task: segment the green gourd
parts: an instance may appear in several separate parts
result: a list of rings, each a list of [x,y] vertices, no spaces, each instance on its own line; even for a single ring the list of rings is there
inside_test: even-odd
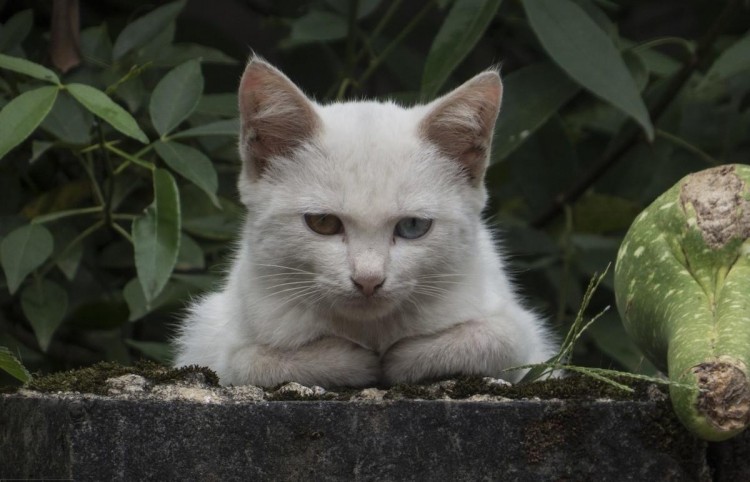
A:
[[[676,383],[670,387],[670,396],[675,412],[686,427],[701,438],[714,441],[727,439],[741,432],[750,422],[750,381],[747,374],[750,361],[750,165],[725,165],[688,175],[659,197],[636,218],[625,237],[618,253],[615,271],[615,290],[618,308],[626,329],[650,360]]]

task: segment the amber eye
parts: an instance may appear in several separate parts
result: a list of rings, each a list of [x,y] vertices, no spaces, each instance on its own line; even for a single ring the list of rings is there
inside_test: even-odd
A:
[[[399,237],[407,239],[416,239],[425,235],[429,230],[432,224],[432,220],[420,218],[411,217],[401,219],[397,224],[394,231],[394,234]]]
[[[306,223],[310,229],[319,234],[324,235],[334,235],[343,233],[343,224],[341,220],[334,215],[328,214],[305,214],[304,217]]]

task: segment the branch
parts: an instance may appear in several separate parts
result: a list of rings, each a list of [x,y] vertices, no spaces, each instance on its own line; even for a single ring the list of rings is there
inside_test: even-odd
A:
[[[641,140],[641,130],[634,122],[629,121],[611,141],[601,156],[588,171],[572,186],[558,195],[550,206],[546,209],[530,223],[533,228],[541,228],[553,221],[562,211],[565,205],[575,201],[610,169],[620,161],[624,155]],[[727,23],[733,19],[742,0],[729,0],[724,8],[715,21],[697,45],[695,53],[669,81],[662,91],[649,107],[649,115],[651,119],[658,120],[670,104],[674,100],[695,71],[711,53],[711,48],[714,42],[724,29]]]
[[[81,63],[80,49],[79,4],[79,0],[54,0],[52,10],[52,14],[49,51],[51,59],[54,66],[64,73],[77,66]]]

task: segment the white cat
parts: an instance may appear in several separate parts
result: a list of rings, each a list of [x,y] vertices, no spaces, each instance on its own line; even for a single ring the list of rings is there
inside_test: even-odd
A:
[[[224,384],[271,386],[286,381],[325,386],[360,386],[408,382],[460,374],[480,374],[515,381],[524,373],[505,368],[544,361],[554,354],[553,342],[539,318],[521,306],[508,280],[490,233],[480,218],[487,194],[483,185],[495,121],[503,94],[498,72],[486,71],[430,104],[407,108],[391,103],[361,101],[320,105],[308,99],[285,75],[256,56],[248,63],[238,92],[241,118],[240,149],[243,165],[238,189],[248,212],[237,253],[224,288],[193,305],[178,335],[176,366],[195,364],[213,368]]]

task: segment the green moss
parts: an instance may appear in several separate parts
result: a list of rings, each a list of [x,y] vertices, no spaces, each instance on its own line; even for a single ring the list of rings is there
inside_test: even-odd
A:
[[[133,366],[125,366],[110,362],[101,362],[89,367],[61,372],[35,377],[28,383],[25,388],[42,392],[74,392],[98,394],[102,395],[107,393],[106,379],[131,374],[142,376],[154,384],[163,384],[189,380],[197,375],[201,375],[207,385],[218,386],[219,382],[218,376],[208,368],[195,366],[171,368],[149,361],[139,361]]]
[[[455,379],[455,384],[439,388],[429,384],[399,385],[392,387],[386,397],[390,399],[400,398],[415,399],[438,399],[446,396],[452,399],[465,399],[475,395],[488,395],[514,399],[530,399],[528,398],[580,400],[603,398],[619,400],[638,400],[648,398],[646,391],[650,384],[645,382],[622,379],[615,380],[633,388],[634,392],[627,392],[604,382],[592,378],[579,375],[572,375],[565,378],[553,379],[514,385],[491,384],[479,376],[462,376]]]
[[[384,396],[384,399],[398,399],[402,398],[430,400],[438,398],[438,393],[434,390],[430,390],[427,385],[413,384],[399,384],[390,388]]]
[[[515,399],[537,398],[542,399],[588,400],[602,398],[621,400],[632,400],[647,399],[646,390],[651,385],[645,382],[622,379],[616,381],[630,385],[636,392],[630,393],[589,377],[573,375],[568,377],[514,385],[491,384],[479,376],[460,376],[447,383],[428,382],[415,384],[400,384],[389,388],[383,397],[387,400],[400,399],[414,399],[431,400],[448,398],[453,399],[465,399],[475,395],[487,395]],[[123,366],[116,363],[103,362],[84,368],[35,377],[26,385],[27,389],[43,392],[74,392],[100,394],[107,394],[106,379],[129,374],[141,375],[155,385],[192,380],[198,374],[211,386],[219,386],[219,380],[215,373],[208,368],[193,366],[174,369],[148,361],[141,361],[132,366]],[[290,391],[279,391],[281,384],[269,390],[268,400],[289,401],[347,401],[359,393],[360,389],[348,388],[338,388],[319,395],[306,395]]]

